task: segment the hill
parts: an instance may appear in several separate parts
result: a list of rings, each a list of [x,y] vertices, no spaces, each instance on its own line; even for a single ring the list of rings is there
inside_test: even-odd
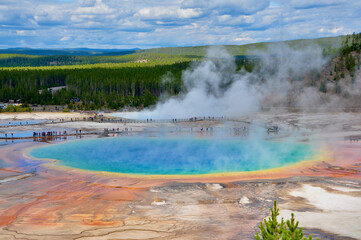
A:
[[[194,47],[171,47],[148,49],[141,50],[137,49],[126,50],[118,49],[58,49],[0,49],[0,67],[40,66],[79,65],[106,63],[119,63],[132,62],[136,61],[146,54],[148,59],[153,58],[151,54],[164,54],[165,58],[177,56],[189,59],[205,57],[207,50],[210,46],[196,46]],[[268,42],[240,45],[225,45],[224,48],[231,54],[241,59],[247,58],[248,55],[253,55],[258,51],[263,51],[269,48],[285,44],[293,48],[301,49],[310,45],[316,45],[327,50],[328,53],[335,52],[341,47],[343,36],[335,37],[313,39],[306,39],[278,42]]]
[[[322,48],[329,49],[336,49],[340,48],[343,40],[346,36],[340,36],[336,37],[332,37],[313,39],[303,39],[286,41],[278,42],[266,42],[256,43],[241,45],[224,45],[225,49],[232,55],[247,55],[255,51],[263,51],[278,45],[282,44],[286,44],[294,48],[303,48],[310,45],[317,45]],[[171,47],[157,48],[141,50],[137,50],[137,53],[158,53],[174,55],[191,56],[189,57],[198,56],[205,56],[207,51],[210,46],[197,46],[193,47]]]

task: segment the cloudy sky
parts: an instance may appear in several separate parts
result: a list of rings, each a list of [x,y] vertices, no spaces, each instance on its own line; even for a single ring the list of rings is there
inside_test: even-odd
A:
[[[242,44],[266,41],[272,41],[335,36],[355,32],[361,32],[361,0],[277,0],[273,1],[265,0],[0,0],[0,48],[24,47],[39,48],[73,48],[78,47],[101,48],[146,48],[172,46],[216,45],[225,44]]]

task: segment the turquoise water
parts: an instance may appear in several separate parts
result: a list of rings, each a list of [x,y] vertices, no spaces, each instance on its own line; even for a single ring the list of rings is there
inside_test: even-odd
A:
[[[245,141],[233,139],[223,140],[186,138],[152,138],[130,137],[128,138],[111,138],[76,140],[33,149],[30,153],[33,157],[40,158],[47,158],[59,160],[58,164],[87,170],[115,172],[119,173],[157,175],[181,175],[237,172],[267,169],[288,165],[304,160],[312,159],[316,152],[309,145],[300,143],[291,143],[268,141]]]

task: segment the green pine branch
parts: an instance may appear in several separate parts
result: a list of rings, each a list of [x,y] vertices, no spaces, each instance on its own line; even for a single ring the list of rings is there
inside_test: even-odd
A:
[[[298,228],[299,222],[300,221],[296,221],[293,212],[291,215],[291,219],[284,222],[283,217],[280,223],[278,222],[277,217],[279,214],[279,208],[277,208],[277,204],[274,200],[274,205],[271,209],[271,215],[268,219],[264,219],[259,225],[260,232],[261,233],[257,232],[254,239],[259,240],[312,240],[311,234],[308,238],[304,238],[303,228]]]

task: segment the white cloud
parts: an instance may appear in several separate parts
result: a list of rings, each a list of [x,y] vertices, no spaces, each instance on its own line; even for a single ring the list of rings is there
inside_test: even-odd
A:
[[[120,9],[117,10],[116,7],[113,7],[105,3],[101,0],[97,0],[93,1],[91,0],[87,0],[82,2],[82,4],[73,10],[69,13],[70,19],[75,25],[75,26],[88,28],[95,27],[109,27],[113,25],[117,20],[117,18],[123,15],[124,11]]]
[[[334,28],[329,29],[325,28],[320,28],[319,31],[321,33],[329,33],[338,34],[342,33],[344,29],[341,27],[336,27]]]
[[[248,42],[252,41],[252,38],[248,37],[239,37],[232,40],[235,42]]]
[[[75,14],[82,14],[86,15],[93,14],[109,14],[113,12],[114,10],[112,9],[107,5],[102,2],[102,0],[96,0],[94,4],[90,6],[83,6],[79,7],[75,10]]]
[[[256,1],[252,0],[183,0],[182,5],[183,7],[192,8],[201,8],[206,9],[213,10],[222,14],[229,14],[233,15],[240,14],[252,14],[262,10],[268,7],[270,3],[269,0],[260,0]]]
[[[202,13],[203,12],[199,9],[192,9],[190,8],[184,9],[177,7],[146,7],[148,8],[144,8],[140,9],[136,15],[144,19],[149,19],[153,20],[158,19],[178,19],[176,18],[186,19],[199,17]]]
[[[33,36],[37,33],[35,31],[21,30],[17,30],[15,31],[17,35],[22,36]]]
[[[72,38],[68,36],[64,36],[66,37],[63,37],[59,40],[62,41],[68,41]]]
[[[262,10],[268,7],[269,5],[269,1],[267,0],[260,0],[256,1],[250,0],[230,0],[226,1],[222,0],[212,0],[211,3],[211,7],[217,11],[223,13],[247,14],[252,14]]]
[[[9,10],[9,7],[5,5],[0,5],[0,11],[5,11]]]
[[[255,18],[256,17],[247,15],[243,15],[236,17],[231,17],[228,15],[223,15],[218,18],[219,22],[224,24],[231,25],[248,25],[254,23],[255,23]]]
[[[346,2],[348,0],[291,0],[290,3],[291,6],[297,9],[305,9],[310,8],[325,7],[331,5],[338,5]]]
[[[217,20],[219,24],[226,26],[243,27],[244,29],[251,30],[257,30],[267,28],[273,25],[282,19],[283,16],[280,13],[277,9],[271,8],[269,8],[262,11],[256,13],[252,15],[241,15],[237,16],[225,15],[221,15],[217,17]]]
[[[69,20],[65,17],[69,14],[69,11],[58,6],[49,5],[45,5],[43,6],[39,6],[35,11],[33,19],[39,24],[43,25],[58,24],[64,24]]]
[[[183,26],[183,29],[187,29],[187,30],[191,29],[195,29],[199,28],[199,25],[196,23],[191,23],[191,24]]]

